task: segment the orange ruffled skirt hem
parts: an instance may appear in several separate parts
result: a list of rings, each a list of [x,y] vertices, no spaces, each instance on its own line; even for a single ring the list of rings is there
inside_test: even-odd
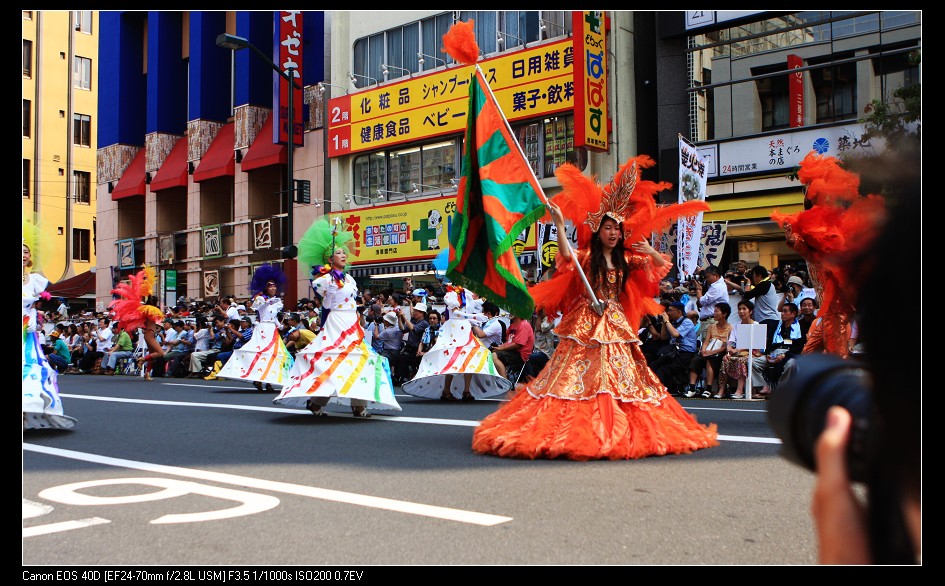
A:
[[[600,393],[587,400],[571,400],[548,396],[536,397],[523,390],[500,409],[485,419],[474,432],[472,447],[475,452],[513,458],[564,458],[583,461],[593,459],[632,459],[670,454],[682,454],[718,445],[716,425],[702,426],[670,395],[658,402],[622,401],[616,399],[609,393]]]

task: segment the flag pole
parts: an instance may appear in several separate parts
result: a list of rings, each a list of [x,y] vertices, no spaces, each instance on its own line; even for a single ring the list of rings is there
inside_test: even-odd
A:
[[[574,257],[574,264],[591,300],[591,306],[599,315],[603,315],[606,304],[600,301],[595,294],[580,264],[572,253],[566,233],[563,239],[559,237],[559,245],[568,250],[568,255]],[[514,143],[515,144],[522,159],[527,161],[525,154],[501,107],[497,107],[502,119],[502,120]],[[549,200],[545,194],[530,164],[527,167],[533,178],[538,189],[538,193],[545,206],[550,209],[549,204]],[[494,103],[498,106],[498,101],[492,90],[490,85],[486,81],[485,85]],[[477,74],[481,74],[485,80],[485,76],[478,62],[475,66]]]

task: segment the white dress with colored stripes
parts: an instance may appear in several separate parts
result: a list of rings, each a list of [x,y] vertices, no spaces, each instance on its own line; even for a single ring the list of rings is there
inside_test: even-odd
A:
[[[304,407],[308,398],[330,398],[328,402],[350,406],[353,399],[365,401],[372,410],[402,410],[395,398],[388,360],[376,353],[364,340],[364,332],[359,322],[356,304],[357,286],[353,278],[346,274],[343,286],[339,287],[337,282],[326,274],[312,280],[312,287],[322,298],[322,307],[330,311],[323,326],[308,345],[296,355],[289,381],[280,394],[273,402],[278,405]]]
[[[36,313],[33,303],[37,301],[49,282],[39,274],[31,273],[28,282],[23,285],[23,352],[22,357],[23,429],[49,428],[72,429],[77,421],[64,413],[58,390],[57,372],[49,363],[39,342]]]
[[[293,358],[288,351],[275,323],[276,317],[284,305],[280,297],[267,297],[261,294],[254,298],[252,308],[258,312],[259,318],[255,324],[251,338],[240,348],[235,350],[217,375],[217,378],[266,383],[281,386],[287,384],[289,372],[293,364]]]
[[[472,325],[461,311],[451,309],[449,318],[441,327],[436,343],[424,354],[415,377],[401,386],[402,390],[411,395],[424,398],[442,398],[447,375],[453,375],[450,388],[451,394],[458,399],[462,397],[465,387],[465,375],[470,375],[469,391],[475,399],[482,399],[506,393],[512,388],[512,382],[497,373],[490,350],[472,332]]]

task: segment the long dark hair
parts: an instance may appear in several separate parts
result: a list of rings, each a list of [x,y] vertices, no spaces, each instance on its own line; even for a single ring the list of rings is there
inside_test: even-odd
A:
[[[604,218],[598,231],[593,234],[590,241],[589,272],[588,279],[595,294],[601,290],[603,285],[606,281],[607,261],[604,255],[604,250],[599,237],[600,229],[609,218]],[[625,256],[624,239],[621,226],[618,224],[621,230],[621,235],[612,251],[611,262],[617,270],[620,278],[618,291],[623,291],[629,276],[629,268]]]

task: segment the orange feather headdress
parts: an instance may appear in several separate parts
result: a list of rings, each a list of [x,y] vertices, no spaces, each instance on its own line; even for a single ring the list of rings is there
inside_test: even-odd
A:
[[[146,266],[134,275],[130,276],[128,282],[121,282],[111,291],[120,297],[112,302],[109,306],[119,322],[126,331],[131,332],[139,328],[145,327],[147,323],[160,321],[164,317],[164,313],[157,307],[144,303],[143,300],[153,295],[156,278],[155,268]]]

